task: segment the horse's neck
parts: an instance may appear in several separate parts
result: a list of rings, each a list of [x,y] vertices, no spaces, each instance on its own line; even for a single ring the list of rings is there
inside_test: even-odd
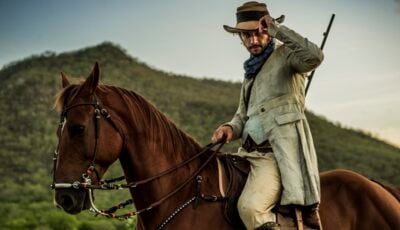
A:
[[[130,124],[131,133],[126,141],[126,150],[135,167],[136,179],[142,179],[162,172],[178,164],[201,150],[201,147],[190,137],[180,130],[164,116],[161,123],[155,124],[158,121],[150,116],[162,116],[160,112],[154,111],[160,114],[151,114],[144,117],[138,123]]]
[[[135,95],[126,96],[122,94],[122,102],[118,107],[127,109],[118,111],[120,119],[123,123],[125,134],[125,145],[123,154],[121,156],[120,160],[128,181],[136,181],[145,179],[161,173],[184,161],[201,150],[201,147],[189,136],[179,129],[161,113],[139,96]],[[140,199],[145,205],[152,201],[161,197],[178,186],[186,178],[198,168],[202,161],[197,159],[189,164],[161,178],[141,187],[134,191],[136,193],[142,193],[146,195],[144,199]]]
[[[125,94],[120,94],[121,98],[114,102],[114,106],[119,109],[117,113],[124,129],[125,138],[124,150],[120,157],[121,164],[123,168],[128,182],[137,181],[149,178],[159,174],[171,168],[188,159],[195,154],[201,151],[201,147],[190,137],[180,130],[170,121],[163,115],[150,105],[133,99],[143,100],[136,95],[131,95],[127,98]],[[206,152],[205,156],[201,157],[178,169],[171,173],[144,185],[141,185],[131,191],[137,210],[146,208],[151,204],[159,200],[176,189],[180,185],[196,171],[204,161],[208,154]],[[155,224],[161,223],[168,214],[173,212],[176,208],[189,199],[195,194],[195,184],[193,180],[188,185],[172,197],[168,199],[151,212],[144,212],[141,216],[141,223],[147,226],[145,227],[153,230]],[[205,178],[201,190],[210,193],[214,193],[218,192],[218,184],[216,162],[212,161],[201,173]],[[214,206],[208,211],[214,219],[221,211],[218,206]],[[132,111],[133,108],[141,110]]]

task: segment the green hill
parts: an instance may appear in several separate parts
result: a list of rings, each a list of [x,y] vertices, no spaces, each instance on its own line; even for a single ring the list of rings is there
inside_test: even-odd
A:
[[[54,95],[60,88],[60,70],[72,77],[87,76],[95,61],[99,61],[102,70],[101,75],[103,83],[123,87],[139,93],[154,104],[182,128],[203,144],[207,144],[214,129],[220,124],[230,119],[235,112],[241,84],[207,79],[196,79],[156,70],[130,56],[121,48],[110,43],[104,43],[97,46],[71,52],[59,54],[48,52],[9,64],[0,71],[0,157],[1,161],[0,176],[0,229],[126,229],[130,224],[122,222],[89,217],[88,213],[70,217],[52,206],[52,192],[49,186],[51,182],[52,153],[57,143],[56,133],[58,115],[53,108]],[[321,171],[337,168],[345,168],[353,170],[383,182],[400,186],[400,169],[397,164],[400,160],[400,149],[375,139],[363,132],[340,127],[312,113],[307,113],[312,130],[318,154]],[[99,194],[99,206],[107,207],[129,196],[123,192],[118,195]],[[120,172],[117,163],[111,170],[110,175],[116,175]],[[237,142],[225,148],[232,151],[241,143]]]

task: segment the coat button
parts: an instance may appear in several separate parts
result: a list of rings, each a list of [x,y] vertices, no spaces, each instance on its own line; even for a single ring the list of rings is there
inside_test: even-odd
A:
[[[265,109],[263,108],[260,109],[261,112],[265,112]]]

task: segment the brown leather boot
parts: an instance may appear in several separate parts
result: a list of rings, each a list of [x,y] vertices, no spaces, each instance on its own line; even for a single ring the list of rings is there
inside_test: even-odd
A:
[[[303,220],[306,225],[314,229],[321,230],[322,230],[322,226],[319,214],[319,204],[314,205],[303,208]]]
[[[256,228],[255,230],[280,230],[280,225],[278,223],[272,222],[268,222]]]

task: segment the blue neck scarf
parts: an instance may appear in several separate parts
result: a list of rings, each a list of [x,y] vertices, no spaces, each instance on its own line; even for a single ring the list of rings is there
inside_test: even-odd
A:
[[[244,62],[245,76],[246,79],[250,79],[255,77],[258,73],[263,65],[267,60],[273,51],[275,46],[275,43],[273,39],[272,39],[262,53],[258,55],[251,55],[249,59],[248,59]]]

